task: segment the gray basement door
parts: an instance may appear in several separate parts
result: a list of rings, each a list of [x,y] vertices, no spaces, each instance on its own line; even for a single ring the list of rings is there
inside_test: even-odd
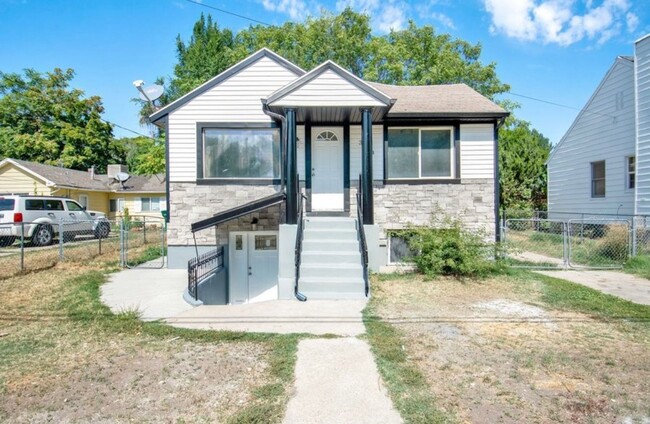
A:
[[[240,304],[258,302],[278,299],[278,233],[271,231],[256,231],[254,232],[230,232],[229,237],[229,304]]]

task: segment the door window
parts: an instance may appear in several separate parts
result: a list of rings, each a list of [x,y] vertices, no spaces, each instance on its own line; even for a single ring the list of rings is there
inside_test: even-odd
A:
[[[80,205],[75,202],[71,201],[66,201],[66,205],[68,209],[68,211],[75,212],[83,211],[83,209]]]
[[[277,236],[273,235],[255,235],[255,250],[277,250]]]

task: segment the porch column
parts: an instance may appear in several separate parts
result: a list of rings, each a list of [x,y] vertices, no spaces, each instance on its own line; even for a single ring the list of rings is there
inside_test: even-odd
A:
[[[297,156],[296,123],[296,114],[295,109],[288,108],[284,110],[286,119],[287,141],[286,164],[284,164],[286,171],[286,191],[287,195],[286,206],[286,224],[297,224],[298,216],[298,199],[297,186],[298,182],[297,177]]]
[[[373,191],[373,180],[372,161],[373,157],[372,136],[372,108],[361,108],[362,118],[362,179],[361,184],[363,192],[362,206],[363,216],[363,224],[370,225],[374,224]]]

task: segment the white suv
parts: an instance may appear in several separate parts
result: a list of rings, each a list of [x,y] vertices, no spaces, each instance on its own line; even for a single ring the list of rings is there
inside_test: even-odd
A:
[[[59,234],[59,224],[63,221],[63,236],[65,240],[72,239],[78,235],[86,235],[91,234],[98,238],[106,238],[110,232],[110,224],[103,214],[98,212],[89,212],[77,202],[68,198],[44,196],[0,195],[0,247],[10,246],[16,239],[21,237],[22,227],[24,227],[24,237],[31,240],[32,245],[45,246],[52,243],[55,235]]]

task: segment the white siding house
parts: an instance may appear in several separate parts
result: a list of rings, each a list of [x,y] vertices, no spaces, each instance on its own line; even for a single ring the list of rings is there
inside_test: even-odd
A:
[[[650,215],[650,33],[635,44],[635,67],[636,113],[637,162],[638,173],[637,178],[636,205],[636,214]]]
[[[233,304],[297,296],[298,288],[310,297],[341,298],[364,297],[368,286],[367,269],[378,271],[395,259],[388,250],[393,232],[408,225],[429,225],[434,215],[459,218],[467,227],[498,236],[495,153],[497,149],[497,128],[509,113],[465,84],[408,87],[368,83],[329,60],[308,73],[268,49],[262,49],[150,116],[153,122],[166,129],[169,216],[168,231],[168,266],[183,269],[199,253],[225,249],[228,275],[218,283],[230,287],[219,298]]]
[[[571,126],[551,153],[548,162],[548,209],[552,218],[553,212],[560,213],[605,214],[614,215],[650,214],[650,119],[650,36],[636,42],[634,57],[621,56],[617,58]]]

